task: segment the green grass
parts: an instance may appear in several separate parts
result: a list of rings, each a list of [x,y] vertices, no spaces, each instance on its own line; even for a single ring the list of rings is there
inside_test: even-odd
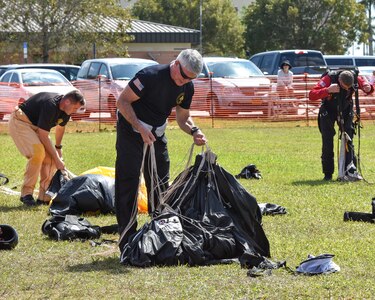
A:
[[[238,264],[203,267],[167,267],[137,268],[125,267],[119,264],[119,253],[105,253],[113,248],[103,246],[93,247],[87,242],[54,242],[42,235],[41,226],[48,217],[46,207],[24,208],[17,197],[0,193],[0,223],[11,225],[17,229],[19,236],[19,244],[13,251],[0,251],[0,299],[213,299],[373,299],[375,291],[374,281],[375,259],[375,224],[355,222],[343,222],[343,211],[371,212],[371,198],[375,196],[374,186],[365,182],[347,183],[321,181],[322,177],[320,159],[321,144],[319,131],[315,126],[307,127],[303,124],[289,123],[215,122],[215,129],[209,121],[196,120],[197,124],[204,129],[210,147],[218,156],[218,163],[232,174],[237,174],[246,164],[255,163],[263,175],[263,180],[241,180],[242,185],[261,202],[276,203],[287,208],[288,214],[281,216],[264,216],[263,223],[271,247],[272,261],[286,260],[289,267],[293,269],[309,254],[333,253],[335,262],[341,267],[341,271],[330,275],[310,277],[293,275],[282,269],[273,271],[272,275],[259,278],[248,278]],[[116,133],[110,130],[84,133],[75,128],[64,137],[64,156],[68,169],[76,174],[97,166],[114,167]],[[19,190],[26,161],[18,152],[8,135],[0,134],[1,152],[0,171],[10,177],[10,182],[7,186]],[[175,177],[184,167],[192,139],[171,124],[167,132],[171,161],[171,172]],[[375,182],[375,125],[370,122],[365,124],[361,132],[361,153],[364,175],[368,181]],[[87,217],[95,225],[108,225],[115,222],[115,215]],[[117,235],[102,235],[107,239],[117,239]],[[141,223],[148,219],[144,216],[140,216]],[[201,149],[197,147],[194,152],[198,153]]]

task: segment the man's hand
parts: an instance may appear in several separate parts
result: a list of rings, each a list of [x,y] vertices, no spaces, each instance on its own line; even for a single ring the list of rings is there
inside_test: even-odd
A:
[[[144,143],[148,145],[152,145],[156,140],[155,136],[153,134],[150,130],[143,126],[142,125],[139,129],[139,132],[141,135]]]
[[[200,131],[202,130],[197,130],[199,131],[196,131],[193,135],[194,144],[198,146],[202,146],[206,144],[207,141],[204,134]]]
[[[60,156],[56,161],[55,159],[55,164],[57,169],[60,170],[65,170],[65,164],[62,160]]]

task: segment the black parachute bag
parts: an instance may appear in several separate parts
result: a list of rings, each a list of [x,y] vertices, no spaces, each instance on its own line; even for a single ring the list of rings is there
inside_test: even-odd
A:
[[[71,178],[65,174],[60,170],[57,170],[54,175],[46,192],[46,194],[50,196],[52,200],[55,196],[59,191]]]
[[[344,221],[355,221],[371,223],[375,223],[375,196],[372,200],[371,204],[372,206],[372,213],[356,212],[347,212],[349,211],[344,212],[344,218],[343,216]]]
[[[130,237],[121,254],[121,263],[136,266],[168,265],[187,264],[191,266],[198,265],[206,265],[239,261],[243,267],[259,266],[262,262],[264,263],[270,255],[269,243],[261,225],[262,217],[260,209],[255,198],[246,191],[235,178],[216,163],[216,157],[210,150],[196,156],[195,164],[188,168],[177,177],[167,191],[155,213],[151,221]]]
[[[238,179],[242,178],[246,179],[250,179],[252,178],[257,179],[261,179],[262,177],[261,173],[254,164],[249,164],[241,170],[241,172],[235,176]]]
[[[62,241],[67,240],[71,241],[76,240],[83,240],[96,239],[100,237],[101,233],[100,226],[92,225],[87,219],[73,215],[68,215],[62,216],[56,215],[45,221],[42,226],[42,232],[50,238],[57,241]]]
[[[85,213],[90,214],[106,214],[115,212],[114,201],[114,179],[107,176],[96,174],[85,174],[87,175],[78,176],[73,178],[63,185],[53,200],[49,210],[51,215],[80,215]]]

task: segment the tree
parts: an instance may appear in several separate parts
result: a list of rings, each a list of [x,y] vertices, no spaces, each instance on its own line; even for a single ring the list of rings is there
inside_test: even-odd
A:
[[[373,37],[374,29],[372,23],[373,19],[372,14],[372,8],[375,7],[375,0],[362,0],[364,1],[359,1],[359,3],[363,4],[366,8],[368,15],[368,21],[367,25],[368,39],[369,51],[369,55],[373,55]]]
[[[367,37],[365,7],[354,0],[258,0],[253,4],[249,5],[244,12],[243,22],[246,27],[245,34],[245,43],[247,48],[251,53],[255,53],[268,50],[285,49],[317,49],[327,54],[341,54],[345,53],[346,49],[352,45],[354,41],[364,41]]]
[[[230,55],[243,56],[244,52],[243,44],[244,46],[243,34],[244,28],[241,23],[240,19],[232,4],[231,0],[204,0],[202,3],[202,46],[204,55]],[[138,0],[134,5],[132,11],[133,16],[143,20],[167,24],[200,30],[200,0]]]
[[[1,23],[2,39],[12,43],[28,42],[35,56],[43,62],[49,62],[50,51],[64,47],[67,51],[78,48],[86,43],[91,43],[96,42],[100,45],[105,46],[104,42],[122,43],[127,41],[131,38],[124,33],[129,23],[129,13],[121,7],[119,1],[115,0],[98,0],[94,1],[84,0],[20,0],[4,1],[0,0],[0,10],[2,17]],[[110,32],[104,33],[101,29],[106,18],[112,18],[117,21],[116,33]],[[122,45],[121,52],[126,52]],[[18,28],[19,32],[15,32]]]

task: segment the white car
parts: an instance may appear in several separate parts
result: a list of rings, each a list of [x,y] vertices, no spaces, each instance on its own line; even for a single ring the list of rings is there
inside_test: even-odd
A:
[[[221,57],[204,57],[204,66],[201,74],[193,81],[195,90],[191,107],[192,110],[203,110],[208,111],[210,115],[223,116],[233,113],[246,112],[261,112],[264,114],[268,114],[269,95],[271,83],[255,64],[248,60],[244,59]]]
[[[99,59],[91,59],[83,62],[77,76],[77,81],[73,82],[73,85],[81,91],[86,100],[86,112],[104,112],[109,113],[112,119],[116,119],[116,102],[120,94],[127,84],[134,76],[139,71],[145,67],[158,64],[156,61],[136,58],[101,58]]]
[[[371,81],[371,77],[373,76],[373,72],[375,71],[375,66],[364,66],[362,67],[358,67],[359,75],[363,76],[369,81]]]
[[[62,74],[55,70],[43,69],[28,69],[14,69],[6,71],[0,78],[0,119],[2,119],[5,114],[10,114],[17,105],[27,100],[31,96],[40,92],[50,92],[64,94],[76,89]]]

